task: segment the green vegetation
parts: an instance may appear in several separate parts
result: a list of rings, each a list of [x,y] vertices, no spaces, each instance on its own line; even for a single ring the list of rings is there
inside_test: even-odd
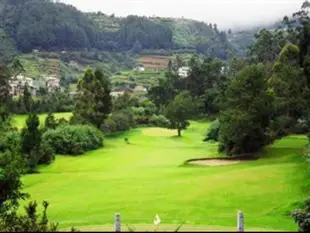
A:
[[[83,77],[79,80],[77,88],[78,92],[75,99],[76,102],[74,112],[74,118],[78,121],[85,123],[89,123],[93,125],[98,129],[104,124],[104,120],[108,117],[112,110],[112,104],[111,87],[109,77],[104,74],[99,70],[86,69]]]
[[[102,132],[95,128],[91,126],[83,125],[64,125],[58,127],[54,129],[47,130],[43,135],[42,140],[46,143],[52,147],[55,153],[65,155],[80,155],[88,151],[92,150],[97,149],[103,146],[103,136]]]
[[[306,1],[293,18],[285,17],[281,28],[274,30],[262,29],[255,34],[254,43],[243,58],[233,56],[234,51],[226,62],[217,58],[226,59],[233,48],[227,40],[226,33],[218,30],[217,25],[198,23],[194,21],[132,16],[118,18],[100,13],[86,15],[70,6],[48,0],[32,0],[14,1],[0,0],[0,11],[5,12],[1,24],[15,41],[22,52],[37,49],[25,60],[14,59],[0,67],[0,177],[1,193],[8,194],[0,204],[0,229],[8,230],[8,226],[23,230],[32,222],[35,231],[41,231],[36,219],[32,218],[36,210],[35,202],[29,203],[24,221],[16,213],[18,200],[22,203],[19,182],[13,182],[13,186],[6,180],[11,168],[13,178],[18,181],[21,173],[38,172],[24,177],[25,191],[31,193],[33,198],[40,201],[47,199],[52,202],[51,215],[53,221],[59,221],[63,227],[74,225],[93,228],[97,225],[107,226],[113,222],[112,214],[122,212],[124,224],[147,224],[157,212],[167,225],[184,223],[190,228],[197,225],[210,229],[220,226],[227,229],[235,225],[235,213],[240,209],[246,214],[246,227],[285,230],[309,231],[308,221],[310,185],[309,178],[308,150],[302,158],[303,149],[310,141],[305,136],[310,130],[310,57],[310,18],[307,13],[310,9],[310,2]],[[41,88],[33,99],[26,83],[20,95],[12,98],[9,94],[9,78],[24,72],[36,75],[42,72],[60,74],[62,87],[70,87],[73,92],[51,91]],[[168,69],[162,72],[145,71],[141,72],[131,70],[138,54],[154,53],[169,55]],[[10,117],[15,113],[28,113],[27,126],[20,122],[21,117]],[[72,112],[70,120],[53,116],[53,112]],[[185,65],[189,67],[187,75],[179,75],[178,69]],[[84,155],[79,157],[59,156],[55,160],[54,151],[59,154]],[[49,111],[48,117],[39,119],[36,114]],[[171,51],[182,51],[183,55],[172,55]],[[188,59],[189,49],[197,53]],[[23,68],[23,63],[31,67],[27,72]],[[45,215],[44,211],[42,228],[46,227]],[[102,145],[105,132],[105,148],[99,149]],[[165,128],[178,129],[178,137],[175,132]],[[217,120],[210,125],[206,120]],[[6,218],[9,213],[13,214],[13,218]],[[5,203],[13,203],[8,209]],[[106,49],[109,53],[97,51]],[[81,77],[75,87],[77,77]],[[235,35],[229,30],[229,36]],[[36,82],[42,81],[38,76]]]
[[[231,46],[227,39],[225,32],[219,30],[216,25],[185,19],[175,19],[142,17],[131,15],[124,18],[115,17],[114,15],[108,16],[100,12],[96,13],[83,13],[72,6],[47,0],[42,1],[38,0],[29,0],[17,1],[1,0],[0,3],[3,17],[0,21],[1,28],[9,33],[10,38],[4,41],[14,40],[19,51],[28,53],[35,49],[47,51],[61,51],[66,50],[71,51],[100,50],[112,52],[132,52],[136,53],[154,51],[165,54],[165,50],[176,51],[192,51],[226,59],[231,48]]]
[[[111,77],[111,82],[113,86],[114,89],[123,88],[125,87],[130,88],[134,88],[137,86],[142,86],[148,88],[149,88],[156,85],[157,84],[159,79],[164,77],[164,72],[162,71],[158,71],[148,70],[148,69],[144,71],[129,71],[131,70],[118,72],[116,74]]]
[[[103,52],[72,52],[68,51],[64,54],[59,52],[51,53],[42,52],[23,54],[19,55],[19,59],[25,71],[21,73],[28,77],[30,77],[36,80],[38,84],[43,81],[41,76],[48,75],[59,75],[61,81],[61,85],[68,88],[71,84],[76,85],[77,81],[80,77],[82,72],[89,66],[93,68],[99,68],[110,74],[127,69],[132,69],[136,63],[137,55],[129,53]],[[72,91],[76,89],[71,88]]]
[[[303,136],[291,136],[276,142],[273,146],[267,147],[260,160],[245,162],[235,165],[219,167],[207,167],[190,165],[181,166],[186,159],[217,156],[217,145],[202,142],[208,123],[198,122],[191,122],[191,126],[183,134],[183,138],[177,138],[174,131],[160,128],[138,128],[117,136],[105,138],[105,148],[90,152],[81,157],[67,157],[57,156],[56,162],[47,167],[42,167],[39,174],[31,175],[23,177],[25,187],[24,191],[30,193],[33,199],[40,201],[47,200],[52,204],[48,214],[51,220],[59,222],[61,227],[80,226],[98,226],[112,223],[115,212],[121,212],[123,224],[133,225],[151,222],[156,213],[160,214],[163,224],[172,224],[185,223],[184,230],[187,225],[200,225],[210,229],[215,225],[219,229],[234,229],[236,222],[236,213],[240,208],[245,214],[246,222],[245,229],[262,228],[276,230],[297,230],[289,215],[292,208],[301,203],[308,193],[301,190],[304,182],[303,163],[300,155],[308,140]],[[124,143],[124,137],[129,138],[130,146]]]
[[[195,109],[195,105],[193,104],[193,100],[189,91],[183,91],[174,98],[168,105],[165,110],[165,115],[170,122],[171,123],[167,126],[171,129],[177,129],[178,135],[179,136],[181,136],[181,131],[184,130],[190,125],[189,120],[193,115],[194,109]]]
[[[25,125],[26,120],[28,116],[29,115],[16,115],[12,117],[12,124],[19,129],[23,128]],[[68,120],[69,120],[72,115],[72,113],[55,113],[55,118],[58,119],[64,118]],[[44,126],[43,125],[47,116],[47,114],[40,114],[39,117],[40,122],[40,126]]]

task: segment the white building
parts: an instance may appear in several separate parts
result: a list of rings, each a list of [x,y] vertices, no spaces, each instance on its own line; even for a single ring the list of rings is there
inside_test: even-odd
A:
[[[133,69],[135,71],[139,71],[144,72],[145,70],[146,69],[142,66],[138,66]]]
[[[190,71],[190,67],[184,66],[182,68],[181,66],[178,70],[178,74],[181,78],[185,78],[188,77]]]
[[[60,88],[60,79],[56,78],[57,77],[49,76],[51,77],[47,77],[45,78],[46,82],[46,86],[49,93],[50,92],[57,90],[56,89]]]
[[[124,91],[114,91],[110,93],[111,96],[117,98],[124,95]]]
[[[10,89],[10,95],[16,96],[19,95],[23,94],[25,85],[27,85],[31,94],[34,96],[36,95],[36,92],[38,88],[34,83],[34,81],[32,78],[26,77],[22,75],[19,75],[15,77],[11,77],[9,81]]]

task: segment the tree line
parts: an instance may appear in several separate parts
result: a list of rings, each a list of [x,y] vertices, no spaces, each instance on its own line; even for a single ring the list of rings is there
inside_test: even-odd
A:
[[[23,52],[30,52],[35,49],[47,51],[77,50],[81,51],[94,49],[117,52],[126,51],[131,51],[139,54],[142,50],[177,49],[184,49],[184,46],[174,41],[172,28],[163,22],[152,20],[146,17],[133,16],[133,15],[120,19],[120,27],[116,30],[112,31],[102,29],[98,23],[90,17],[71,6],[61,3],[55,3],[49,0],[27,0],[17,1],[1,0],[3,6],[1,22],[2,26],[14,40],[18,49]],[[225,32],[220,32],[217,28],[206,24],[205,27],[201,27],[207,34],[197,38],[190,47],[196,49],[197,52],[216,56],[225,59],[230,48]],[[208,33],[208,37],[204,38]]]

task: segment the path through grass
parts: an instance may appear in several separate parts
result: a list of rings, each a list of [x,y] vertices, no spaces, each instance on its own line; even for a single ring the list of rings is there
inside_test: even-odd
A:
[[[209,167],[193,165],[182,165],[185,160],[217,155],[217,144],[202,142],[207,123],[193,122],[190,128],[184,132],[182,139],[171,135],[169,131],[161,129],[140,128],[114,137],[106,138],[104,148],[91,152],[79,157],[71,157],[57,156],[56,162],[49,166],[40,168],[40,174],[28,175],[24,177],[25,191],[31,194],[33,199],[40,201],[46,200],[50,202],[49,213],[49,218],[60,223],[61,227],[79,226],[84,228],[101,230],[113,223],[114,214],[120,211],[122,223],[131,225],[150,224],[149,230],[153,230],[152,223],[155,215],[159,214],[164,225],[169,226],[176,226],[180,223],[185,223],[186,227],[195,226],[205,229],[235,229],[237,210],[243,210],[245,217],[245,228],[255,230],[259,229],[280,230],[296,230],[296,226],[289,214],[307,195],[301,188],[304,181],[303,163],[301,157],[302,149],[307,142],[306,137],[300,136],[291,136],[276,142],[273,146],[266,148],[261,159],[228,166],[216,167]],[[128,137],[131,144],[127,145],[124,141],[124,137]]]

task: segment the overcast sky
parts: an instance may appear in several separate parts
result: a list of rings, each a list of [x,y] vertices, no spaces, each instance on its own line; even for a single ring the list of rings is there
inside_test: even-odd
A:
[[[304,0],[59,0],[61,1],[75,6],[82,11],[102,11],[103,13],[110,14],[114,13],[117,16],[126,16],[130,14],[149,16],[182,17],[194,19],[207,22],[208,23],[217,23],[220,29],[223,29],[239,27],[245,27],[260,23],[272,22],[278,19],[282,19],[284,15],[288,15],[299,10]]]

